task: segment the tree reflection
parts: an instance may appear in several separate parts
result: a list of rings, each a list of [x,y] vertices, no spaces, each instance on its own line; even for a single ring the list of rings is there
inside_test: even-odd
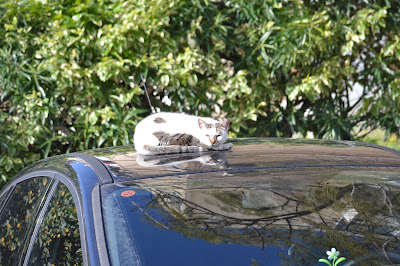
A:
[[[31,253],[29,264],[32,265],[82,265],[83,261],[80,236],[77,213],[72,194],[64,184],[60,183],[57,188],[52,198],[46,214],[45,215]]]
[[[345,180],[353,180],[352,173],[359,175],[366,172],[345,169],[311,168],[300,170],[271,170],[244,172],[237,172],[233,169],[203,176],[184,174],[190,171],[206,168],[210,169],[228,169],[229,165],[224,152],[218,152],[207,154],[194,154],[159,156],[139,156],[135,159],[140,166],[154,168],[159,167],[183,170],[180,178],[164,176],[162,178],[135,180],[135,186],[140,186],[152,193],[152,199],[143,206],[133,201],[134,208],[144,213],[144,219],[154,226],[179,232],[187,238],[195,239],[199,238],[212,243],[236,243],[259,246],[261,251],[266,255],[266,247],[276,246],[286,251],[280,254],[283,264],[309,264],[317,261],[330,247],[337,247],[350,263],[365,265],[382,265],[382,263],[400,263],[400,247],[398,237],[400,233],[400,188],[393,183],[352,183]],[[370,174],[389,173],[381,169],[372,169]],[[232,168],[240,167],[240,162],[236,161]],[[337,180],[341,182],[329,183],[329,180]],[[257,261],[252,262],[257,265]]]
[[[400,232],[399,212],[400,208],[400,188],[392,185],[356,184],[336,185],[326,184],[312,184],[308,190],[290,191],[280,188],[271,189],[248,187],[241,187],[218,189],[209,188],[195,190],[157,186],[146,184],[146,189],[150,190],[153,196],[152,200],[142,207],[133,201],[135,208],[144,213],[146,221],[157,227],[174,230],[189,238],[200,238],[213,243],[238,243],[246,245],[257,245],[263,253],[266,246],[277,246],[289,252],[280,254],[284,263],[295,264],[315,262],[328,248],[337,247],[350,260],[357,264],[381,265],[383,260],[387,263],[400,263],[398,236]]]
[[[16,187],[6,205],[1,215],[0,222],[0,265],[12,265],[17,264],[20,258],[19,255],[23,251],[25,243],[32,232],[32,225],[35,221],[40,204],[47,192],[51,183],[50,179],[45,177],[38,177],[21,182]]]

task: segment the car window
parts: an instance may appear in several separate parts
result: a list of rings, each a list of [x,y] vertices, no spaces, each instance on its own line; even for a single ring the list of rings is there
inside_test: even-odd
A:
[[[49,205],[40,228],[31,253],[28,265],[82,265],[83,261],[80,236],[77,213],[72,194],[64,184],[60,182],[55,191]]]
[[[0,265],[13,265],[18,262],[21,250],[24,246],[25,237],[36,217],[36,213],[49,186],[50,179],[43,177],[39,177],[24,181],[16,185],[16,187],[2,213],[0,219]]]

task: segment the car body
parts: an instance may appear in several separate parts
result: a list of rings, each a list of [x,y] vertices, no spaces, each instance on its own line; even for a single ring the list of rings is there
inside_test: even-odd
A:
[[[400,231],[400,151],[375,145],[349,141],[266,138],[232,140],[234,145],[231,150],[189,154],[176,154],[157,156],[141,156],[131,147],[106,148],[56,156],[38,162],[26,168],[5,186],[0,195],[0,265],[9,265],[236,265],[317,264],[319,258],[327,258],[325,252],[334,247],[354,265],[382,265],[400,262],[400,244],[398,238]]]

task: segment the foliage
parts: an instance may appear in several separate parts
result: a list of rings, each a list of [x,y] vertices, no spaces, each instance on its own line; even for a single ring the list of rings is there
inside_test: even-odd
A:
[[[293,0],[282,2],[274,0],[262,1],[173,0],[123,1],[92,0],[60,1],[0,0],[0,168],[2,179],[6,180],[18,170],[41,157],[78,150],[114,145],[130,145],[136,123],[150,112],[140,84],[140,74],[144,74],[154,104],[159,110],[188,112],[193,114],[219,117],[228,116],[232,118],[231,136],[292,136],[295,132],[304,135],[311,131],[317,138],[353,139],[361,136],[358,132],[379,128],[398,135],[400,130],[400,78],[399,1],[310,1]],[[356,99],[351,99],[352,93],[358,87],[362,91]]]
[[[388,147],[394,149],[400,150],[400,142],[395,134],[387,135],[386,135],[384,131],[380,129],[376,129],[369,134],[364,138],[361,140],[364,142],[371,143],[379,145]]]

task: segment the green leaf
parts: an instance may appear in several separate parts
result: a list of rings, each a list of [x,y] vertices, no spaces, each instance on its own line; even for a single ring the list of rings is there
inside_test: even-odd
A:
[[[262,37],[261,37],[259,42],[262,44],[267,40],[270,35],[271,35],[272,31],[268,31],[264,33]]]
[[[339,258],[335,263],[334,266],[336,266],[341,262],[347,259],[344,257]]]
[[[327,260],[325,259],[319,259],[319,262],[325,263],[331,266],[333,265]]]
[[[92,125],[95,125],[97,123],[98,119],[98,117],[94,111],[92,112],[91,112],[88,119],[89,119],[89,123]]]

